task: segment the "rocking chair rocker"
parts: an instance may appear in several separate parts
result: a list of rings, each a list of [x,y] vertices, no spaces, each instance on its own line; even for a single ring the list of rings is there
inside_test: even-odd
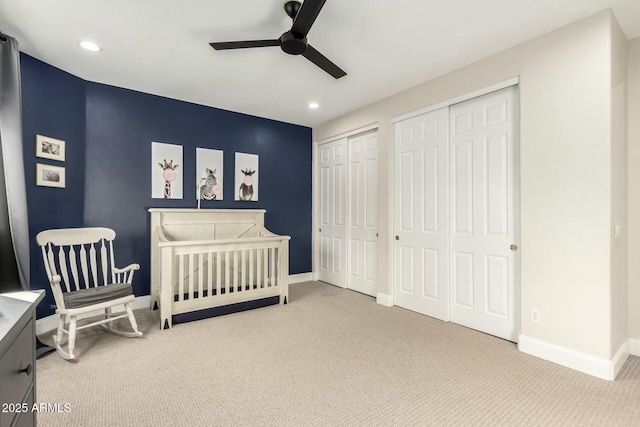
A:
[[[57,352],[63,359],[70,360],[75,359],[74,351],[77,331],[86,328],[99,325],[111,332],[126,337],[141,337],[131,306],[135,298],[131,286],[134,272],[141,267],[137,264],[132,264],[122,269],[116,268],[114,264],[113,241],[116,235],[113,230],[106,228],[72,228],[70,229],[53,229],[40,232],[36,237],[37,242],[41,249],[46,272],[53,292],[59,321],[54,341]],[[113,329],[111,322],[125,317],[129,319],[133,332],[124,332]],[[77,321],[90,316],[94,311],[101,311],[105,314],[103,319],[79,326]],[[124,305],[126,313],[111,314],[114,306]],[[62,346],[63,334],[68,334],[67,349]]]

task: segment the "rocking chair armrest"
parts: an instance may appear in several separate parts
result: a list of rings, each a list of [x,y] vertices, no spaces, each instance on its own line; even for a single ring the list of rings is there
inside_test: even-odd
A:
[[[136,263],[133,263],[123,268],[119,268],[113,267],[114,274],[115,273],[125,273],[131,271],[136,271],[140,269],[140,265]]]

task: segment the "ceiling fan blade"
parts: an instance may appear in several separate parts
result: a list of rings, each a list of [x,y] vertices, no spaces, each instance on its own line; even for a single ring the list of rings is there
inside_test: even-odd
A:
[[[336,79],[338,79],[346,75],[347,73],[341,69],[309,44],[306,51],[302,55]]]
[[[263,40],[243,41],[221,42],[214,42],[208,43],[216,50],[238,49],[247,48],[252,48],[274,46],[279,46],[280,42],[279,39],[273,39],[269,40]]]
[[[306,36],[324,5],[326,0],[304,0],[294,20],[291,32],[302,38]]]

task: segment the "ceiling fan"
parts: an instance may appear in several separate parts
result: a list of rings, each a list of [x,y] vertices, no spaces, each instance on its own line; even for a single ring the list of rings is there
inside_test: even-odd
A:
[[[213,42],[209,44],[216,50],[238,49],[275,46],[279,46],[285,52],[291,55],[301,55],[325,71],[336,79],[343,77],[346,73],[309,44],[306,37],[323,6],[326,0],[305,0],[302,4],[298,1],[288,1],[284,4],[284,8],[287,15],[293,19],[293,24],[290,30],[282,34],[278,39],[222,42]]]

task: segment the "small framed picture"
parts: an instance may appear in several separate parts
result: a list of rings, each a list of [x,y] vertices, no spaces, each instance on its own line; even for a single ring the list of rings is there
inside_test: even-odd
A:
[[[65,141],[45,136],[40,135],[36,135],[36,156],[38,157],[61,161],[65,161]]]
[[[52,187],[65,188],[65,168],[63,167],[43,164],[36,164],[36,184],[39,186],[47,186]]]

